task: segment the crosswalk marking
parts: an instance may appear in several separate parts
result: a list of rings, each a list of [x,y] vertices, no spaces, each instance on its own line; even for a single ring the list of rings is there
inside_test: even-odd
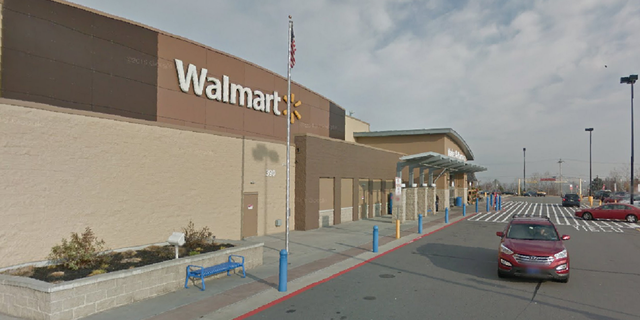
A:
[[[584,220],[575,216],[575,208],[570,208],[564,207],[559,204],[547,203],[531,203],[520,201],[508,201],[503,204],[503,209],[499,211],[483,212],[479,213],[468,219],[468,221],[476,221],[500,223],[507,223],[511,217],[518,216],[531,215],[535,217],[541,217],[546,216],[550,218],[554,224],[559,225],[571,226],[577,230],[596,232],[623,232],[622,229],[633,229],[640,228],[640,225],[636,223],[628,223],[624,221],[610,220]],[[589,208],[584,205],[580,208]]]

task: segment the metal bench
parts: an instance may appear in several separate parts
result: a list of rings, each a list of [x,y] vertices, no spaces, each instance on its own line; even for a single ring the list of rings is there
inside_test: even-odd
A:
[[[186,267],[186,271],[185,288],[188,288],[188,282],[190,278],[200,278],[202,286],[201,291],[205,291],[205,283],[204,278],[208,276],[220,273],[226,271],[228,276],[230,271],[240,267],[242,267],[243,274],[242,278],[246,277],[244,262],[244,257],[237,255],[230,255],[227,262],[205,268],[201,266],[193,265],[189,265]],[[237,262],[234,258],[241,258],[241,262]]]

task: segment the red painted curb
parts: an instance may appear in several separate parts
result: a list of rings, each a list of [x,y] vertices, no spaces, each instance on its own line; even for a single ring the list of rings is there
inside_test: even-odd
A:
[[[398,246],[358,264],[333,275],[322,280],[318,281],[298,290],[287,295],[262,306],[251,311],[234,319],[235,320],[240,320],[245,319],[265,310],[275,305],[292,297],[302,293],[318,285],[328,281],[346,273],[357,268],[378,258],[396,250],[425,237],[457,223],[464,220],[474,215],[468,215],[457,221],[450,223],[439,228],[426,234],[420,236],[408,242]]]

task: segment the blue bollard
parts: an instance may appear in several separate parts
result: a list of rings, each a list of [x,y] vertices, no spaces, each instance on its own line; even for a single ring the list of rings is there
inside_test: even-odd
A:
[[[377,225],[373,227],[373,252],[378,252],[378,239],[379,229]]]
[[[501,195],[499,195],[498,198],[498,210],[502,210],[502,206]]]
[[[445,223],[449,223],[449,210],[447,207],[445,210]]]
[[[279,284],[278,291],[283,292],[287,291],[287,266],[288,254],[286,250],[282,249],[280,252],[280,256],[279,277]]]
[[[486,200],[486,212],[489,212],[490,207],[489,203],[489,199],[488,198],[484,200]]]
[[[466,204],[463,204],[462,208],[463,206],[463,216],[466,216]]]
[[[475,213],[478,213],[478,200],[476,197],[475,202]]]
[[[422,225],[422,221],[423,217],[422,214],[419,214],[418,219],[418,233],[421,234],[422,234],[423,227]]]

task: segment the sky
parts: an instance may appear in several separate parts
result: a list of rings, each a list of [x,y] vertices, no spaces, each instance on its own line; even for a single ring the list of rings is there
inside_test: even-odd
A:
[[[382,0],[352,1],[324,0],[305,1],[131,0],[71,0],[76,3],[193,40],[253,63],[286,77],[289,15],[293,18],[297,51],[292,80],[335,102],[353,116],[370,124],[371,131],[441,128],[451,128],[461,135],[474,153],[473,163],[489,169],[476,175],[481,183],[498,179],[502,184],[512,183],[524,175],[559,176],[589,181],[590,148],[588,128],[592,128],[592,176],[607,177],[613,169],[629,173],[631,154],[631,85],[619,83],[621,77],[640,73],[640,1],[629,0],[471,1],[438,0],[434,1]],[[636,172],[640,173],[640,157],[635,156]]]

